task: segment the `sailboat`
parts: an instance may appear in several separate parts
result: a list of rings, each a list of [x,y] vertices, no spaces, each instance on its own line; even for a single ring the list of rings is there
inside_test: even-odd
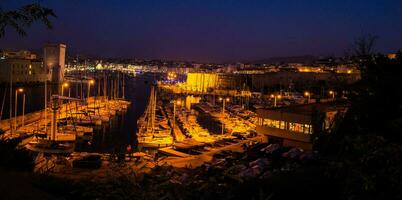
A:
[[[50,130],[46,128],[48,124],[45,124],[45,131],[43,132],[39,131],[35,133],[35,139],[30,142],[25,147],[30,150],[35,152],[39,152],[55,154],[72,153],[74,150],[76,138],[76,133],[69,131],[63,132],[59,131],[57,123],[57,115],[59,108],[59,100],[61,99],[81,101],[78,99],[56,95],[52,95],[52,114],[51,125]],[[47,115],[45,112],[45,116]]]
[[[137,134],[138,144],[143,147],[149,147],[154,148],[167,147],[173,145],[173,138],[170,127],[168,127],[167,123],[167,119],[161,116],[156,117],[156,109],[157,105],[156,96],[156,91],[154,86],[152,86],[149,101],[146,109],[143,115],[137,121]]]

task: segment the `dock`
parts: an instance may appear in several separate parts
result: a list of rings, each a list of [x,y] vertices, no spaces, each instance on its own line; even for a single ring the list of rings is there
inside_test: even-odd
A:
[[[10,119],[5,119],[0,121],[0,128],[4,133],[0,137],[3,140],[7,140],[15,138],[19,138],[28,136],[33,135],[35,130],[39,130],[43,129],[51,123],[52,115],[50,108],[46,113],[44,109],[30,113],[25,114],[24,118],[21,116],[14,117]],[[75,112],[87,111],[89,105],[94,105],[94,104],[98,106],[97,112],[90,114],[92,118],[106,116],[104,117],[114,116],[110,113],[116,113],[114,112],[125,110],[130,103],[130,102],[118,99],[108,100],[94,97],[90,97],[86,102],[86,104],[80,104],[76,102],[72,102],[66,103],[60,105],[60,109],[58,115],[58,119],[70,117],[79,118],[76,114],[71,114],[71,110],[75,110]],[[80,130],[84,132],[88,132],[89,128],[87,127],[81,127]],[[15,129],[11,132],[11,127]],[[45,120],[45,113],[46,115],[47,120]],[[96,123],[97,126],[101,124]],[[100,120],[96,120],[98,121],[103,122]],[[24,121],[24,124],[21,122]]]
[[[162,148],[157,151],[160,152],[169,156],[173,156],[185,158],[186,157],[190,157],[191,155],[181,152],[177,151],[170,147],[165,147],[167,148]]]

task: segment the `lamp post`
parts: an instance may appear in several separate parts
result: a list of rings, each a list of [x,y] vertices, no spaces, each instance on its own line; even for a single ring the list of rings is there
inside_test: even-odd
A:
[[[90,94],[90,90],[91,84],[92,86],[95,82],[95,81],[91,79],[91,80],[88,81],[88,85],[87,98],[89,101]]]
[[[279,94],[280,95],[271,94],[271,96],[269,97],[274,98],[274,107],[277,107],[277,98],[278,100],[282,98],[283,97]]]
[[[90,90],[91,86],[92,85],[96,82],[92,79],[88,81],[88,86],[87,97],[87,101],[89,105]],[[95,107],[95,98],[94,100],[94,109]]]
[[[22,127],[24,127],[25,121],[25,93],[23,93],[23,104],[22,119]]]
[[[219,97],[219,101],[220,101],[224,102],[222,104],[222,126],[221,133],[223,136],[224,130],[224,121],[223,123],[224,116],[225,106],[225,102],[229,102],[230,100],[228,97],[224,99],[225,98]]]
[[[22,88],[18,88],[17,90],[16,88],[15,95],[15,105],[14,110],[15,108],[14,113],[15,111],[14,124],[14,128],[16,131],[17,127],[17,108],[18,96],[18,92],[22,93],[23,91],[24,93],[24,89]]]
[[[68,88],[69,87],[69,83],[66,82],[62,84],[62,90],[61,95],[64,96],[64,88]],[[70,96],[70,91],[69,94]]]
[[[174,133],[175,124],[176,118],[175,120],[176,110],[176,105],[179,106],[181,105],[181,101],[179,100],[174,100],[173,103],[173,121],[172,125],[173,133]]]
[[[61,96],[64,96],[64,88],[69,88],[69,98],[70,96],[70,90],[69,83],[66,82],[62,84],[62,91]],[[66,105],[65,103],[65,111],[66,113],[65,114],[67,118],[68,109],[67,107],[68,105],[68,101]]]
[[[329,93],[332,97],[332,100],[336,99],[335,98],[335,92],[331,90],[330,89]]]
[[[308,99],[307,103],[311,102],[310,101],[311,93],[307,91],[305,92],[304,93],[304,97],[305,95]]]

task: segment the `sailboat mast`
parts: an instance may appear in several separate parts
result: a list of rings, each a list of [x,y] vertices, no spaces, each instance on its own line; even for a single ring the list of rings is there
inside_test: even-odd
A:
[[[107,85],[106,84],[107,80],[106,82],[106,76],[104,71],[103,76],[103,99],[105,100],[107,95],[106,94],[107,91],[106,88]]]
[[[44,112],[45,118],[44,116],[45,120],[45,132],[47,135],[47,80],[45,80],[45,92],[44,90],[45,95],[43,96],[45,96],[44,101]]]
[[[156,104],[157,98],[156,100],[157,95],[157,91],[155,87],[154,92],[153,104],[152,109],[153,110],[152,117],[152,132],[154,132],[155,114],[156,114]]]
[[[7,91],[7,88],[6,87],[4,93],[3,97],[1,110],[0,115],[0,120],[1,120],[3,115],[3,111],[5,100],[6,95]]]
[[[125,99],[125,75],[123,72],[123,77],[122,90],[122,98]]]
[[[12,93],[13,83],[12,85],[13,80],[12,82],[13,76],[13,65],[11,65],[10,76],[10,89],[9,96],[10,100],[9,104],[10,102],[9,111],[9,116],[10,128],[11,134],[13,134],[12,119],[11,121],[12,115]]]
[[[120,84],[120,72],[118,72],[117,77],[117,82],[116,93],[116,97],[119,98],[119,94]]]

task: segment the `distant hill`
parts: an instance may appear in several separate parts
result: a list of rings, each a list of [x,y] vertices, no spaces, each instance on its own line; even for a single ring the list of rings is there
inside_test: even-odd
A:
[[[318,61],[319,57],[310,55],[305,55],[303,56],[299,56],[281,57],[274,57],[266,59],[257,60],[253,61],[249,61],[246,63],[259,64],[278,64],[297,63],[302,63],[309,64],[314,63],[317,59]]]

